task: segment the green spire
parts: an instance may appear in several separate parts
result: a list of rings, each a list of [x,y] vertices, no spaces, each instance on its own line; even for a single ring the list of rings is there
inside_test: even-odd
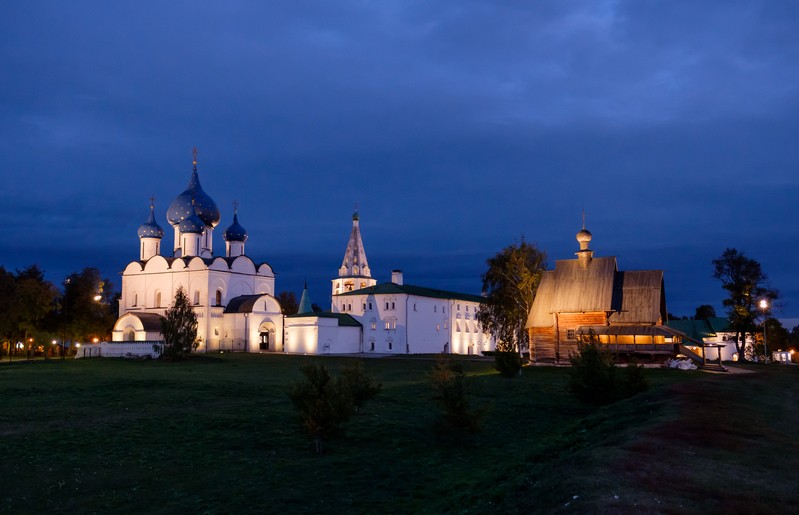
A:
[[[307,283],[305,283],[303,291],[301,297],[297,314],[302,314],[309,313],[313,312],[311,301],[308,292],[307,287]]]

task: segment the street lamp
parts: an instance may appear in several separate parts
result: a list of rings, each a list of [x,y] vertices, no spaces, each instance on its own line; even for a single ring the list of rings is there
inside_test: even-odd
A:
[[[768,350],[767,346],[766,323],[766,314],[768,307],[768,303],[766,299],[760,299],[759,306],[763,312],[764,319],[763,324],[764,336],[763,334],[764,342],[764,351],[765,355],[764,358],[766,363],[768,363]]]

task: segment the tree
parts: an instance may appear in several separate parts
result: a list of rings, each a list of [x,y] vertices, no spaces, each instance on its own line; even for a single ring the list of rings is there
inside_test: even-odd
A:
[[[787,344],[788,348],[794,350],[794,351],[799,350],[799,325],[794,326],[788,335],[788,340]]]
[[[720,280],[723,288],[727,291],[728,297],[722,301],[726,308],[730,323],[736,334],[735,343],[739,358],[746,361],[745,344],[745,339],[747,331],[751,334],[753,339],[756,331],[756,320],[759,315],[758,310],[759,300],[767,299],[769,307],[778,296],[777,292],[766,287],[767,277],[763,272],[760,263],[747,257],[736,249],[728,247],[719,258],[713,260],[714,270],[713,277]],[[768,316],[766,311],[762,316]]]
[[[197,316],[190,304],[184,289],[180,286],[176,293],[173,306],[168,309],[162,322],[162,334],[164,338],[164,346],[161,357],[168,359],[183,359],[186,354],[194,350],[198,346],[197,329],[198,325]]]
[[[16,287],[17,285],[15,275],[7,271],[4,267],[0,266],[0,338],[7,349],[10,357],[17,334],[19,322],[19,305],[16,300]]]
[[[299,307],[295,294],[292,292],[282,291],[277,294],[277,299],[281,307],[282,315],[292,315],[297,314]]]
[[[778,319],[770,317],[764,321],[765,327],[765,343],[770,351],[785,350],[789,348],[789,333]],[[763,327],[761,324],[760,331],[756,332],[755,343],[756,349],[755,355],[765,355],[765,351]]]
[[[80,341],[89,341],[96,337],[102,339],[107,338],[111,333],[118,311],[118,295],[114,291],[113,286],[109,279],[103,279],[98,268],[86,267],[81,272],[70,274],[64,282],[64,294],[62,300],[62,322],[66,328],[69,336]]]
[[[288,396],[299,413],[302,424],[314,441],[316,453],[321,455],[324,450],[324,442],[339,431],[341,425],[349,419],[353,411],[353,404],[348,390],[339,379],[335,378],[324,365],[307,365],[300,368],[304,378],[293,385],[288,392]]]
[[[354,407],[355,413],[359,413],[361,407],[368,401],[377,396],[383,384],[377,382],[374,378],[366,374],[364,369],[362,360],[358,359],[353,361],[341,371],[341,379],[344,386],[348,391]]]
[[[524,328],[543,272],[546,266],[546,254],[522,239],[520,243],[508,246],[487,261],[488,268],[482,276],[482,282],[485,301],[478,310],[477,318],[483,328],[494,336],[498,353],[505,352],[522,352],[527,346],[528,336]]]
[[[18,270],[15,277],[16,285],[15,291],[16,295],[15,299],[17,306],[17,323],[19,334],[23,335],[24,341],[28,342],[28,336],[40,330],[40,324],[52,310],[57,291],[54,285],[45,279],[43,271],[36,265],[32,265],[22,270]],[[30,344],[28,351],[32,351]]]
[[[706,305],[701,305],[696,308],[694,318],[696,320],[705,320],[716,317],[716,313],[714,307],[710,305],[704,304]]]

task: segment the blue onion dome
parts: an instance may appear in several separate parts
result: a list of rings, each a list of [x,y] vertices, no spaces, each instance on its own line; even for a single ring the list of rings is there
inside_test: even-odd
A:
[[[139,238],[162,238],[164,234],[163,229],[156,223],[154,215],[154,205],[151,201],[149,219],[138,228],[138,234]]]
[[[171,204],[167,212],[167,218],[170,224],[177,225],[192,214],[196,214],[207,226],[214,227],[218,224],[221,218],[220,212],[213,199],[204,192],[200,184],[196,167],[196,163],[191,178],[186,190],[177,197]]]
[[[197,212],[194,212],[186,217],[179,223],[178,228],[181,233],[193,233],[202,234],[206,227],[206,223],[202,220]]]
[[[230,227],[226,229],[223,236],[224,240],[228,242],[245,242],[249,236],[246,231],[239,223],[237,217],[237,212],[234,212],[233,221]]]

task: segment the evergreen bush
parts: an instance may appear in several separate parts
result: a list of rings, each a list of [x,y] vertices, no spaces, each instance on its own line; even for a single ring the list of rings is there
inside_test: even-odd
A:
[[[518,352],[512,351],[498,351],[494,354],[495,362],[495,369],[499,371],[502,376],[507,378],[511,378],[519,375],[522,365],[522,359]]]
[[[343,385],[341,380],[334,377],[324,365],[308,365],[300,368],[304,378],[290,387],[288,395],[299,414],[303,426],[314,441],[316,453],[321,455],[324,450],[324,441],[338,433],[341,425],[349,419],[353,411],[353,403],[348,388]]]
[[[468,392],[468,379],[460,362],[452,360],[445,355],[441,355],[428,377],[433,394],[433,399],[438,403],[441,410],[440,416],[436,422],[435,428],[439,435],[455,440],[462,441],[469,436],[480,431],[482,420],[486,410],[482,408],[472,408]]]

